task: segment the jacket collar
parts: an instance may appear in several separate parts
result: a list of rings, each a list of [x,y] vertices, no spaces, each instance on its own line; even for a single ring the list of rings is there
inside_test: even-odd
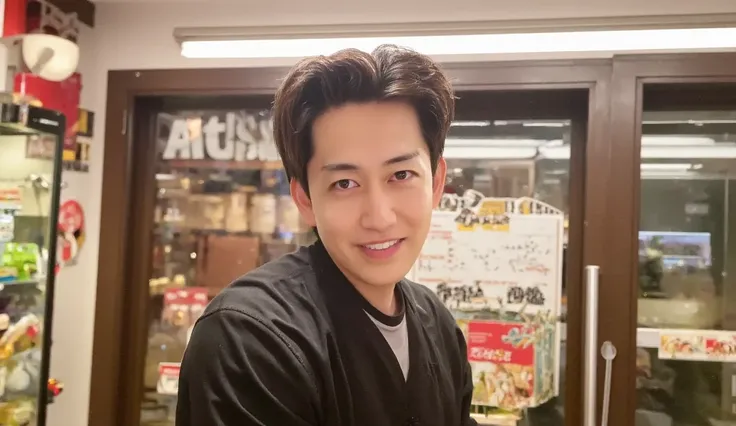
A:
[[[321,241],[319,240],[308,248],[312,259],[312,265],[321,286],[330,292],[335,292],[341,295],[347,301],[354,303],[356,307],[361,308],[375,319],[387,325],[398,325],[403,318],[407,305],[407,293],[405,289],[406,284],[403,280],[398,282],[395,289],[397,300],[401,307],[401,313],[392,317],[381,312],[369,303],[355,288],[340,270],[334,262]]]

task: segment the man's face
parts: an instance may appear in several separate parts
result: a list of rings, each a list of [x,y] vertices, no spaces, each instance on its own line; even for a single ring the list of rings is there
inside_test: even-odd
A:
[[[292,194],[307,224],[317,227],[320,238],[338,267],[356,287],[368,290],[373,287],[393,285],[405,276],[417,258],[428,233],[432,209],[438,204],[442,194],[446,172],[445,161],[441,160],[433,177],[428,149],[422,135],[417,113],[410,105],[398,102],[350,104],[327,111],[316,120],[312,128],[313,156],[307,167],[309,198],[297,181],[292,181]]]

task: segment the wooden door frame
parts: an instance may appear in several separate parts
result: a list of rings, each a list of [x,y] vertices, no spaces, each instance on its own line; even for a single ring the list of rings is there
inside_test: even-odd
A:
[[[145,335],[141,335],[140,317],[144,317],[148,290],[137,288],[148,278],[130,272],[133,264],[150,261],[149,253],[138,250],[134,242],[141,228],[137,193],[143,184],[133,171],[144,158],[136,152],[134,140],[146,137],[147,127],[141,123],[144,100],[153,97],[184,95],[190,96],[235,95],[249,96],[273,94],[286,69],[282,68],[194,69],[109,72],[105,128],[105,142],[98,274],[89,416],[90,426],[129,426],[140,413],[134,412],[139,403],[141,378],[135,358],[145,351]],[[444,67],[453,80],[456,90],[585,89],[589,90],[588,128],[577,128],[586,135],[585,205],[581,208],[586,228],[580,254],[580,280],[583,264],[599,264],[605,272],[606,248],[603,244],[608,198],[621,191],[618,186],[610,185],[608,159],[611,153],[609,141],[609,88],[611,65],[608,60],[561,60],[557,61],[538,61],[448,64]],[[567,374],[566,416],[572,425],[581,423],[583,301],[582,286],[568,287]],[[620,299],[617,292],[603,285],[600,297],[612,303]]]
[[[618,350],[618,356],[614,363],[611,406],[617,409],[611,410],[609,423],[613,425],[625,425],[634,424],[637,405],[635,387],[636,373],[638,286],[638,239],[640,207],[640,162],[643,90],[644,84],[671,84],[736,83],[736,55],[729,53],[709,53],[704,54],[648,55],[617,56],[613,62],[611,109],[612,148],[611,164],[617,172],[615,178],[620,189],[609,194],[609,204],[613,210],[623,205],[625,209],[611,215],[610,232],[606,240],[612,256],[626,256],[626,262],[617,262],[618,267],[607,272],[606,279],[619,283],[620,299],[624,299],[607,315],[599,318],[603,328],[610,330],[600,338],[613,341]],[[625,230],[623,234],[615,235],[612,230]],[[625,324],[625,327],[610,327],[615,324]]]

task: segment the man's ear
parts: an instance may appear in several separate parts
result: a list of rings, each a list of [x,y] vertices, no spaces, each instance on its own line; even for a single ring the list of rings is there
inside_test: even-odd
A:
[[[311,201],[303,187],[294,177],[290,181],[290,189],[291,195],[300,213],[305,224],[311,227],[316,227],[316,222]]]
[[[444,190],[446,181],[447,167],[445,159],[440,156],[436,170],[433,177],[433,208],[437,208],[441,200]]]

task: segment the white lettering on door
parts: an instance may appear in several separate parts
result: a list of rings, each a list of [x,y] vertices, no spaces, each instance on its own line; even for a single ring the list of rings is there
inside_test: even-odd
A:
[[[163,154],[163,160],[190,159],[194,160],[237,161],[259,160],[264,161],[279,161],[279,156],[272,136],[273,126],[271,120],[245,112],[229,112],[224,115],[213,115],[206,118],[177,119],[173,121]]]

